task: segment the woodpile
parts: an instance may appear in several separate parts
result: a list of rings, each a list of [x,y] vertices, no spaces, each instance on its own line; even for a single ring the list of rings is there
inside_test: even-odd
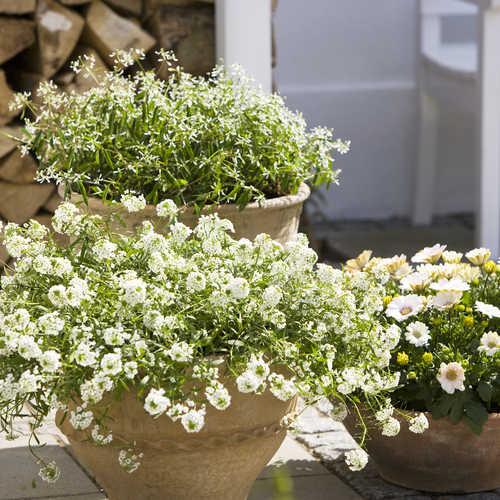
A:
[[[4,224],[9,221],[21,224],[33,219],[50,226],[50,219],[61,200],[53,183],[39,183],[34,180],[37,164],[35,157],[29,154],[23,156],[16,143],[2,134],[21,137],[19,111],[8,111],[15,92],[23,91],[31,92],[32,99],[36,102],[36,90],[40,82],[51,80],[63,90],[82,92],[89,89],[93,81],[71,71],[69,63],[80,56],[93,54],[97,61],[97,66],[106,70],[114,64],[109,54],[118,49],[126,50],[132,48],[142,49],[148,54],[144,66],[148,69],[156,67],[158,57],[153,53],[160,48],[175,51],[181,66],[194,75],[205,75],[215,64],[214,0],[0,0],[0,219]],[[0,267],[9,260],[4,246],[0,244]]]

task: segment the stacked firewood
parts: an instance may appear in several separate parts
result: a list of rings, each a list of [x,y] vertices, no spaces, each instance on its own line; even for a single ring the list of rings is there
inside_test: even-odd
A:
[[[114,66],[110,54],[118,49],[125,50],[132,48],[142,49],[148,54],[143,66],[147,69],[154,69],[158,63],[155,51],[161,48],[174,51],[182,68],[194,75],[204,75],[212,69],[215,63],[214,0],[193,1],[189,0],[0,0],[0,222],[12,221],[21,224],[33,219],[49,226],[51,216],[61,201],[54,183],[37,183],[34,179],[37,167],[36,158],[29,154],[22,156],[15,142],[5,137],[1,132],[20,137],[20,111],[10,111],[8,105],[17,91],[31,92],[31,97],[36,103],[36,90],[40,82],[51,80],[63,90],[82,92],[90,88],[93,82],[70,70],[70,62],[81,56],[93,54],[97,61],[97,66],[105,70]],[[4,246],[0,245],[0,265],[9,260]]]

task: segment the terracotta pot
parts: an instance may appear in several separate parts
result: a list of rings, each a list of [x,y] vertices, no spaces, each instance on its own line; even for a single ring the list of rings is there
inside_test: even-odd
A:
[[[114,437],[111,445],[99,446],[90,441],[85,432],[75,430],[69,422],[69,415],[60,428],[81,460],[93,471],[111,500],[245,500],[254,481],[280,447],[286,435],[286,430],[283,420],[286,414],[296,411],[297,397],[285,402],[279,400],[267,390],[261,395],[239,393],[233,378],[229,380],[221,377],[220,381],[225,385],[232,397],[230,406],[221,412],[208,404],[204,427],[197,433],[187,433],[179,420],[175,422],[165,415],[155,419],[144,410],[142,403],[137,401],[132,392],[123,392],[121,400],[109,408],[107,424]],[[130,447],[136,455],[142,454],[139,467],[133,473],[127,473],[119,464],[118,457],[125,444],[125,449]],[[55,422],[61,421],[63,414],[60,409]],[[70,412],[75,410],[76,404],[71,403]]]
[[[492,490],[500,487],[500,414],[490,414],[488,422],[484,425],[481,436],[475,435],[462,420],[458,425],[452,425],[448,417],[434,421],[429,413],[425,413],[430,426],[423,434],[416,434],[409,431],[407,421],[400,416],[401,429],[398,435],[391,437],[384,436],[372,427],[369,431],[370,439],[365,442],[367,453],[374,462],[381,477],[397,485],[416,490],[445,493],[468,493]],[[344,422],[345,427],[354,438],[360,431],[360,427],[356,427],[356,415],[351,410]],[[407,412],[415,417],[419,412]]]
[[[306,184],[302,184],[296,194],[268,200],[260,206],[257,202],[249,203],[241,213],[237,206],[233,204],[215,206],[213,210],[203,209],[201,214],[217,213],[220,218],[228,219],[233,222],[235,232],[230,235],[235,239],[246,238],[252,241],[259,233],[266,233],[282,244],[292,240],[297,233],[300,215],[302,211],[304,201],[310,196],[310,189]],[[140,226],[144,220],[150,220],[154,225],[160,220],[157,216],[155,206],[147,205],[144,210],[136,213],[125,212],[120,215],[126,223],[128,228]],[[106,215],[111,209],[98,198],[88,198],[89,204],[81,203],[80,208],[93,214]],[[178,220],[192,229],[196,227],[198,219],[193,208],[185,208],[181,214]],[[70,200],[74,203],[82,202],[83,198],[79,194],[73,193]],[[123,227],[118,222],[113,227],[119,231],[123,231]],[[59,189],[60,194],[64,196],[64,187],[62,184]]]

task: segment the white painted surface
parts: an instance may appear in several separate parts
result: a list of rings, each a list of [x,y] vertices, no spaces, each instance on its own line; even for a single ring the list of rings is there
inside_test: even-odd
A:
[[[272,88],[271,47],[271,0],[216,0],[215,5],[216,29],[216,62],[223,60],[226,66],[236,63],[241,64],[248,75],[252,76],[256,86],[261,85],[264,91],[270,92]]]
[[[325,198],[317,207],[329,219],[375,219],[410,215],[415,180],[418,127],[418,102],[417,85],[418,25],[417,0],[279,0],[274,21],[277,45],[277,66],[274,73],[275,83],[290,108],[302,112],[310,128],[321,125],[334,128],[334,136],[352,140],[351,152],[336,156],[335,166],[343,170],[339,178],[340,184],[323,193]],[[474,194],[472,187],[474,178],[473,117],[468,113],[440,102],[441,119],[438,127],[436,180],[434,214],[473,212],[475,207]]]

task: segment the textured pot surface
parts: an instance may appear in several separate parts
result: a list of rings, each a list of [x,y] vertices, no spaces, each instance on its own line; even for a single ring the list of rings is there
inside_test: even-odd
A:
[[[429,427],[423,434],[416,434],[409,431],[407,422],[401,418],[401,429],[398,435],[391,437],[384,436],[374,429],[370,429],[369,434],[371,439],[366,442],[366,448],[369,455],[374,462],[380,475],[386,480],[403,487],[425,491],[448,493],[466,493],[492,490],[500,487],[500,414],[491,414],[488,421],[484,426],[481,436],[475,435],[462,420],[458,425],[452,425],[448,417],[434,421],[429,413],[425,413],[429,421]],[[353,437],[361,431],[356,425],[356,419],[352,410],[343,423]],[[418,411],[411,414],[417,415]]]
[[[235,239],[247,238],[252,241],[259,233],[265,233],[282,244],[292,240],[297,233],[304,201],[310,196],[310,189],[306,184],[302,184],[296,194],[267,200],[260,207],[258,202],[249,203],[241,213],[237,206],[233,204],[215,206],[213,210],[203,209],[201,214],[206,215],[216,212],[220,218],[232,220],[235,232],[230,235]],[[156,206],[148,205],[142,210],[135,213],[123,212],[120,216],[126,223],[128,228],[140,226],[144,220],[148,220],[155,224],[161,219],[156,215]],[[88,198],[89,204],[81,203],[80,208],[93,214],[106,215],[111,210],[108,204],[103,204],[101,200],[96,198]],[[193,229],[196,227],[198,219],[193,208],[188,208],[182,211],[178,221]],[[83,198],[77,194],[73,193],[70,200],[74,203],[82,202]],[[123,227],[118,223],[114,226],[118,231],[123,231]],[[64,195],[64,189],[61,185],[60,194]]]
[[[284,416],[296,409],[296,397],[286,402],[280,401],[267,390],[261,395],[240,393],[232,380],[220,379],[232,396],[231,404],[226,410],[220,411],[207,404],[204,427],[197,433],[187,433],[179,420],[175,422],[165,415],[155,419],[149,415],[131,393],[124,391],[120,402],[112,406],[108,412],[107,424],[114,437],[109,446],[97,446],[89,441],[85,432],[75,430],[69,422],[69,415],[60,427],[83,462],[95,473],[100,484],[105,488],[110,500],[245,500],[254,481],[280,447],[286,435],[286,430],[283,421]],[[124,445],[131,448],[136,455],[143,454],[138,460],[141,464],[134,472],[128,473],[119,465],[118,456]],[[63,414],[60,410],[56,421],[60,422]],[[72,403],[69,411],[74,411],[76,405]]]

